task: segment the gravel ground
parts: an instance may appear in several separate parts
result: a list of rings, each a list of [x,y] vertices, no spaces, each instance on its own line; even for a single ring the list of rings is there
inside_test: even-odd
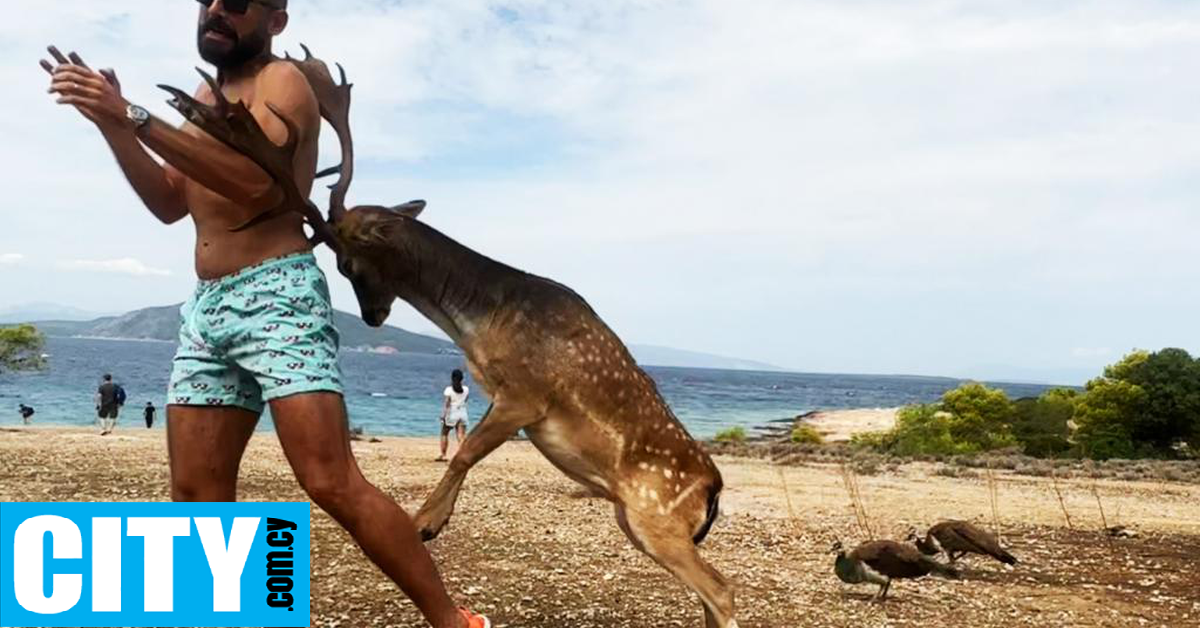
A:
[[[739,622],[743,628],[790,626],[1200,626],[1200,487],[1148,482],[1101,481],[1095,484],[1109,525],[1119,523],[1137,531],[1136,539],[1113,539],[1099,532],[1100,516],[1091,481],[1058,481],[1074,529],[1069,529],[1047,478],[999,474],[1000,525],[1005,543],[1022,562],[1014,568],[979,559],[966,559],[964,581],[928,580],[897,582],[884,604],[871,602],[872,586],[849,588],[833,577],[830,544],[839,537],[847,546],[865,539],[850,508],[838,465],[814,464],[782,468],[763,460],[718,456],[727,485],[720,519],[702,551],[738,588]],[[508,443],[471,473],[454,519],[431,548],[456,599],[488,613],[499,627],[701,627],[699,602],[655,564],[631,548],[614,523],[610,504],[585,498],[526,442]],[[162,432],[125,431],[103,439],[88,430],[0,429],[0,501],[144,501],[167,499],[167,465]],[[422,626],[412,606],[361,554],[351,539],[325,514],[313,510],[313,626]],[[902,538],[907,530],[950,516],[992,525],[987,485],[981,480],[935,476],[919,464],[858,480],[874,538]],[[353,444],[367,477],[410,509],[418,505],[443,472],[433,439],[388,439]],[[271,434],[255,436],[242,467],[242,500],[304,500]]]

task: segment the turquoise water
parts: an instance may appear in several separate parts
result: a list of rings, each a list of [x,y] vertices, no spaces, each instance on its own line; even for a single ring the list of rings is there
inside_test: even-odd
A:
[[[707,438],[719,430],[736,425],[753,427],[818,409],[892,407],[910,403],[933,401],[959,381],[939,378],[758,372],[646,367],[674,411],[694,435]],[[125,388],[129,397],[120,424],[125,427],[141,426],[141,407],[149,400],[159,407],[159,426],[175,345],[166,343],[57,338],[47,339],[50,369],[38,374],[0,375],[0,424],[19,424],[18,403],[26,403],[36,409],[35,424],[88,426],[94,422],[93,396],[102,374],[109,371]],[[368,434],[416,436],[437,435],[442,392],[448,384],[450,371],[464,366],[460,356],[394,355],[343,353],[341,359],[347,387],[346,398],[352,425],[363,427]],[[1046,388],[1040,385],[1002,385],[1012,397],[1036,395]],[[468,405],[472,422],[478,420],[488,403],[481,395],[473,394]],[[259,426],[269,430],[269,420]]]

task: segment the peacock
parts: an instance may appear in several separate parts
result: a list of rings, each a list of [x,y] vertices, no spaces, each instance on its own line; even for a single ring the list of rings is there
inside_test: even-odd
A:
[[[881,586],[875,598],[878,602],[886,598],[892,579],[916,579],[932,573],[950,579],[956,579],[960,576],[954,568],[943,564],[923,554],[912,546],[890,540],[878,540],[863,543],[847,554],[839,541],[834,544],[833,549],[837,554],[834,571],[840,580],[849,584],[872,583]]]
[[[989,556],[1005,564],[1015,565],[1018,561],[1012,554],[1000,546],[996,536],[966,521],[954,520],[946,520],[936,524],[929,529],[923,539],[918,537],[914,530],[909,537],[923,554],[932,556],[944,551],[952,563],[965,554],[971,553]]]

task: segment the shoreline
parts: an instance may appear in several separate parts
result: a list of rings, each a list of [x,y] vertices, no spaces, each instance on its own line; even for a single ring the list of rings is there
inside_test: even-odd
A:
[[[748,440],[755,441],[764,441],[787,438],[793,430],[802,425],[813,427],[822,437],[827,444],[849,442],[852,436],[859,433],[886,431],[893,427],[901,407],[864,407],[812,410],[800,414],[792,418],[783,418],[770,421],[765,424],[755,426],[750,430],[756,434]]]

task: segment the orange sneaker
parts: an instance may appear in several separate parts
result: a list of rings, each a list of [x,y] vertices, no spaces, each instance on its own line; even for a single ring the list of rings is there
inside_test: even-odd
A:
[[[491,628],[492,625],[489,619],[482,615],[475,613],[464,608],[459,608],[460,612],[466,620],[468,628]]]

